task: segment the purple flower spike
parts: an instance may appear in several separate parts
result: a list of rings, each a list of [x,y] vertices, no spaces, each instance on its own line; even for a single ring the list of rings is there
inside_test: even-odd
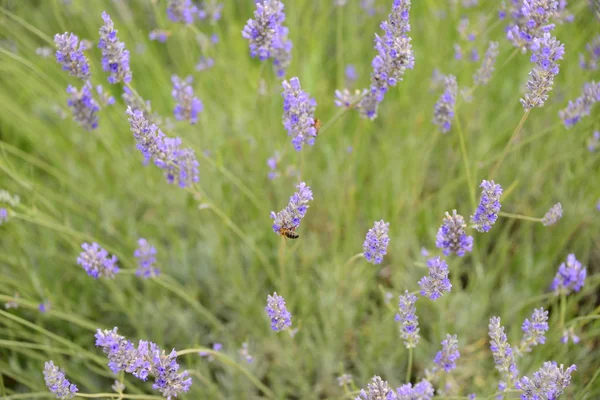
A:
[[[483,180],[480,187],[483,188],[479,205],[476,210],[474,215],[471,216],[471,223],[476,230],[480,232],[488,232],[495,223],[501,208],[501,205],[499,200],[502,193],[502,187],[498,184],[496,184],[492,181]]]
[[[108,252],[96,243],[89,244],[84,242],[81,246],[83,250],[77,259],[77,264],[83,267],[89,275],[96,279],[103,277],[113,279],[119,271],[119,267],[115,264],[119,261],[115,255],[109,256]]]
[[[100,30],[100,39],[97,46],[102,50],[102,66],[104,71],[109,72],[108,83],[115,84],[121,82],[127,83],[131,82],[132,76],[129,64],[129,52],[126,48],[124,43],[119,41],[117,37],[117,30],[115,30],[113,22],[107,13],[103,11],[102,16],[104,23]]]
[[[313,194],[309,186],[302,182],[297,186],[298,191],[291,196],[288,204],[284,209],[276,214],[272,210],[270,215],[273,220],[272,228],[275,233],[282,234],[286,231],[295,231],[299,226],[302,219],[305,215],[309,207],[308,203],[313,199]]]
[[[450,131],[451,125],[453,119],[457,93],[458,89],[456,79],[453,75],[447,75],[444,80],[444,92],[440,97],[435,105],[433,122],[443,134]]]
[[[387,381],[383,381],[380,376],[374,376],[371,380],[367,385],[367,389],[362,389],[359,393],[355,400],[396,400],[395,394],[393,390],[389,385]]]
[[[168,0],[167,7],[167,15],[170,20],[174,22],[182,22],[186,24],[192,24],[196,15],[198,12],[198,8],[193,4],[192,0]]]
[[[83,51],[87,49],[83,42],[80,42],[78,37],[72,33],[65,32],[64,34],[56,34],[54,38],[55,45],[57,49],[55,55],[58,63],[62,64],[62,69],[69,72],[70,75],[86,81],[90,76],[89,62]]]
[[[285,299],[281,296],[280,296],[275,292],[272,296],[270,295],[267,296],[267,306],[264,308],[271,322],[271,327],[274,331],[279,332],[285,329],[287,329],[292,326],[291,318],[291,314],[287,311]]]
[[[400,325],[400,331],[401,337],[404,341],[406,348],[415,348],[419,340],[419,328],[418,317],[416,314],[416,308],[415,304],[417,300],[416,296],[411,294],[407,291],[405,291],[405,295],[399,296],[399,305],[398,303],[399,311],[397,315],[396,313],[395,319]]]
[[[45,362],[43,374],[46,385],[50,391],[55,394],[57,399],[69,399],[75,397],[78,391],[78,389],[76,385],[70,383],[68,379],[66,379],[65,374],[58,367],[54,365],[53,361]]]
[[[556,295],[562,294],[567,295],[573,292],[578,292],[584,285],[587,274],[587,270],[576,258],[574,254],[569,254],[566,263],[562,263],[559,267],[558,271],[550,287],[550,290],[554,291]]]
[[[98,126],[98,116],[97,114],[100,109],[100,107],[96,101],[92,98],[92,84],[87,80],[80,90],[77,89],[70,85],[67,88],[67,92],[70,96],[67,103],[72,112],[75,121],[86,130],[90,131],[96,129]]]
[[[444,255],[447,256],[453,253],[461,257],[465,255],[466,252],[471,252],[473,245],[473,237],[466,235],[465,230],[467,226],[462,216],[457,214],[456,210],[454,210],[451,216],[447,211],[442,225],[437,232],[436,241],[436,247],[442,249]]]
[[[203,111],[203,103],[196,97],[194,95],[193,89],[191,85],[193,83],[193,79],[190,75],[184,80],[173,74],[172,79],[173,86],[172,95],[177,103],[174,109],[174,114],[176,119],[182,121],[189,121],[191,125],[197,124],[199,113]]]
[[[374,222],[373,228],[369,229],[363,244],[363,255],[367,261],[375,265],[379,264],[383,261],[383,257],[387,254],[387,249],[389,242],[389,238],[388,234],[389,228],[389,224],[381,220]]]
[[[316,128],[314,115],[317,104],[314,98],[311,98],[308,93],[302,90],[299,79],[296,76],[287,81],[285,79],[282,83],[283,89],[282,95],[284,99],[283,125],[288,132],[288,136],[292,136],[292,143],[296,151],[300,151],[305,144],[313,146],[318,133]]]
[[[548,323],[548,312],[541,308],[538,309],[535,309],[530,319],[525,319],[522,325],[522,329],[524,333],[519,350],[522,352],[531,352],[533,346],[545,343],[545,332],[547,332],[549,328]]]
[[[581,96],[574,101],[569,101],[568,105],[565,109],[560,111],[559,115],[565,126],[565,127],[570,128],[576,124],[584,117],[590,115],[592,106],[596,103],[600,101],[600,82],[593,81],[585,84]]]
[[[134,251],[134,256],[137,260],[138,264],[138,267],[136,271],[136,275],[145,278],[150,278],[158,276],[160,272],[154,265],[156,262],[156,248],[148,243],[147,239],[140,238],[138,241],[138,248]]]
[[[434,363],[443,368],[445,372],[449,372],[455,368],[456,368],[456,360],[460,357],[460,353],[458,349],[458,343],[457,336],[453,335],[447,334],[446,339],[441,342],[442,346],[442,350],[437,353],[434,359]]]
[[[427,265],[428,263],[429,271],[428,276],[423,277],[418,283],[421,289],[420,294],[433,300],[440,298],[446,292],[450,292],[452,287],[451,283],[448,277],[448,267],[445,261],[439,257],[435,257],[428,260]]]
[[[515,387],[522,391],[521,398],[523,400],[557,399],[570,384],[571,377],[571,373],[576,370],[576,366],[572,365],[565,370],[563,365],[558,366],[556,362],[545,362],[540,369],[533,374],[532,378],[524,377],[517,381]]]

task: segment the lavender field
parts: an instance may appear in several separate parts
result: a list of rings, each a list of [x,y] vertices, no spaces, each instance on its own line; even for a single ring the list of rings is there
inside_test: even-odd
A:
[[[600,399],[600,104],[600,16],[600,1],[591,0],[239,0],[0,0],[0,399],[332,399],[385,400]]]

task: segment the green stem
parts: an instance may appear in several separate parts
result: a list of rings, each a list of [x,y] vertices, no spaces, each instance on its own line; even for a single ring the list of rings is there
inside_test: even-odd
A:
[[[467,183],[469,187],[469,192],[471,203],[472,209],[475,209],[477,205],[476,200],[476,194],[475,183],[472,178],[468,158],[464,136],[462,128],[458,114],[455,114],[455,118],[460,144],[463,161],[466,174]]]
[[[182,350],[177,352],[177,356],[180,356],[188,354],[195,354],[199,352],[204,352],[210,354],[224,364],[232,367],[238,370],[244,375],[260,390],[265,394],[268,398],[275,399],[276,397],[272,391],[258,379],[249,371],[245,368],[231,359],[227,356],[220,352],[214,351],[214,350],[202,347],[193,348]]]
[[[566,308],[566,296],[562,293],[561,292],[559,302],[560,300],[560,326],[559,324],[560,329],[563,329],[565,325]]]
[[[514,131],[507,144],[504,149],[500,158],[495,165],[490,174],[491,179],[493,179],[496,173],[502,164],[509,150],[512,143],[517,140],[523,126],[529,115],[531,110],[527,110],[524,114],[519,123],[517,127]]]
[[[93,394],[77,393],[75,397],[90,398],[101,398],[105,397],[123,399],[149,399],[147,400],[157,399],[164,400],[164,397],[160,396],[146,395],[136,395],[122,394],[120,395],[116,393],[95,393]]]
[[[504,217],[514,219],[524,220],[528,221],[537,222],[541,222],[541,218],[532,217],[516,214],[509,213],[503,212],[499,212],[498,215]]]
[[[355,261],[364,256],[364,254],[363,253],[359,253],[351,257],[345,262],[344,266],[345,268],[349,266]]]
[[[406,378],[405,382],[408,383],[410,383],[411,376],[412,372],[413,354],[413,348],[409,348],[408,351],[409,351],[408,362],[407,370],[406,374]]]

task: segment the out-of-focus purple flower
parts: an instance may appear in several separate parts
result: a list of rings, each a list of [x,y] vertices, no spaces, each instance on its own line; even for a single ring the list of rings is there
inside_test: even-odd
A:
[[[554,29],[554,24],[549,22],[556,17],[559,10],[557,0],[513,0],[508,3],[507,14],[511,17],[512,21],[507,28],[507,38],[513,45],[525,51],[533,42],[535,38],[540,38],[544,34],[549,32]]]
[[[209,69],[213,67],[215,63],[214,58],[210,57],[201,56],[197,64],[196,65],[196,70],[199,71],[203,71]]]
[[[248,344],[247,342],[243,342],[241,347],[239,351],[241,357],[245,359],[247,363],[251,364],[254,360],[254,357],[249,353]]]
[[[591,152],[596,152],[599,148],[600,150],[600,131],[594,131],[592,135],[588,140],[588,150]]]
[[[345,76],[346,82],[349,86],[350,85],[357,80],[358,77],[355,66],[352,64],[348,64],[345,68]]]
[[[404,295],[399,296],[399,305],[398,303],[399,311],[395,317],[396,322],[399,322],[400,326],[399,328],[401,337],[404,341],[406,348],[414,348],[418,344],[419,338],[419,328],[418,317],[416,314],[416,308],[415,304],[417,300],[416,296],[411,294],[406,290]]]
[[[97,114],[100,108],[96,101],[92,98],[92,84],[87,80],[80,90],[70,85],[67,88],[67,92],[70,96],[67,103],[72,112],[73,118],[76,122],[86,130],[90,131],[96,129],[98,126],[98,116]]]
[[[197,124],[199,113],[203,111],[203,104],[201,100],[194,96],[193,87],[192,89],[193,78],[189,75],[185,80],[173,74],[172,79],[173,86],[172,95],[177,103],[174,109],[175,118],[180,121],[189,121],[191,125]]]
[[[587,70],[597,70],[599,66],[600,56],[600,34],[596,35],[590,43],[586,44],[586,51],[587,49],[589,59],[583,54],[579,54],[581,68]]]
[[[460,45],[456,43],[454,45],[454,58],[457,60],[462,60],[463,58],[463,51]]]
[[[452,287],[451,283],[448,277],[448,267],[445,261],[439,257],[435,257],[428,260],[427,263],[429,270],[428,276],[424,276],[418,283],[421,289],[420,294],[433,300],[440,298],[445,292],[450,292]]]
[[[561,337],[561,341],[563,344],[567,344],[570,338],[574,344],[578,344],[580,342],[580,338],[575,334],[573,326],[568,329],[563,331],[563,336]]]
[[[166,30],[160,29],[153,29],[149,34],[149,39],[154,41],[158,41],[162,43],[165,43],[170,35],[170,32]]]
[[[352,93],[347,88],[342,90],[335,90],[335,98],[334,103],[336,107],[350,108],[354,107],[358,105],[360,100],[368,93],[364,88],[362,91],[357,89]]]
[[[205,357],[208,361],[213,361],[214,359],[214,355],[211,353],[206,351],[202,351],[198,353],[201,357]],[[219,352],[221,351],[223,346],[222,345],[222,344],[217,342],[213,344],[212,349],[215,352]]]
[[[364,389],[361,390],[355,400],[395,400],[395,393],[389,385],[387,381],[383,381],[380,376],[374,376],[368,384],[366,390]]]
[[[267,164],[270,170],[268,174],[268,180],[272,180],[280,176],[280,174],[277,170],[277,167],[280,161],[280,156],[279,152],[276,151],[274,155],[267,160]]]
[[[182,22],[186,24],[192,24],[194,21],[194,19],[198,12],[198,8],[193,4],[192,0],[168,0],[167,7],[167,14],[169,19],[174,22]]]
[[[569,101],[568,105],[565,109],[560,111],[559,115],[563,122],[566,128],[571,128],[584,117],[590,115],[591,109],[595,103],[600,101],[600,82],[593,81],[585,84],[581,96],[574,101]]]
[[[544,216],[541,221],[544,226],[549,226],[553,225],[559,221],[562,217],[563,213],[562,208],[561,202],[554,204]]]
[[[470,53],[470,58],[471,62],[479,62],[480,58],[479,53],[477,50],[478,49],[473,48]]]
[[[43,371],[45,383],[50,392],[55,394],[57,399],[69,399],[75,397],[78,391],[77,385],[71,384],[65,376],[64,372],[59,369],[51,360],[44,363],[44,371]]]
[[[48,300],[44,300],[43,302],[38,305],[38,309],[41,313],[45,313],[51,310],[51,305],[49,301]]]
[[[145,278],[150,278],[158,276],[160,272],[155,266],[156,260],[156,256],[157,252],[155,247],[149,244],[147,240],[141,237],[138,241],[138,246],[134,253],[134,257],[137,259],[138,267],[136,271],[136,275]]]
[[[375,0],[361,0],[360,7],[366,12],[368,16],[373,16],[377,13],[377,9],[375,5]]]
[[[43,58],[47,58],[51,56],[52,54],[52,48],[51,48],[47,46],[41,46],[43,47],[38,47],[35,52],[36,54],[37,55]]]
[[[515,383],[515,387],[522,391],[521,398],[523,400],[557,399],[570,384],[571,377],[571,373],[576,370],[576,366],[572,365],[565,370],[563,365],[558,366],[556,362],[545,362],[539,370],[535,372],[531,378],[525,376]]]
[[[567,295],[573,292],[578,292],[584,285],[587,274],[587,270],[576,258],[574,254],[569,254],[565,264],[564,262],[560,265],[556,275],[550,287],[550,290],[554,291],[556,295],[561,295],[559,294]]]
[[[72,33],[65,32],[64,34],[55,34],[54,39],[55,45],[57,50],[55,54],[57,62],[61,64],[63,70],[68,71],[70,75],[83,80],[89,79],[90,75],[89,61],[83,52],[86,48],[76,35]]]
[[[434,113],[433,122],[439,129],[442,133],[446,133],[450,131],[452,120],[454,117],[454,112],[458,88],[455,76],[449,75],[444,78],[444,93],[439,98],[434,108]]]
[[[314,115],[317,104],[315,99],[310,97],[308,93],[302,90],[299,79],[293,76],[289,81],[285,80],[282,82],[284,103],[283,104],[284,111],[283,116],[283,125],[288,132],[288,136],[292,136],[292,143],[297,151],[301,150],[304,144],[314,145],[317,132]]]
[[[489,325],[490,349],[493,355],[496,369],[501,372],[504,379],[514,381],[518,375],[518,370],[516,366],[513,350],[508,341],[499,317],[492,317],[489,321]],[[501,381],[499,388],[503,383],[506,390],[506,385]]]
[[[545,33],[541,38],[534,38],[530,46],[532,51],[531,60],[535,65],[529,75],[529,79],[527,83],[527,91],[524,97],[520,101],[525,111],[528,111],[535,107],[542,107],[548,98],[548,94],[552,89],[555,77],[559,72],[558,60],[562,59],[564,55],[564,45],[559,42],[556,38],[551,36],[549,33]]]
[[[215,33],[214,32],[211,36],[211,40],[210,38],[212,44],[214,45],[218,43],[219,41],[219,36]]]
[[[0,208],[0,225],[7,222],[8,220],[8,210],[5,208]]]
[[[363,246],[363,257],[369,262],[373,264],[379,264],[383,261],[383,257],[387,254],[387,249],[389,242],[389,238],[388,234],[389,230],[389,224],[381,220],[374,222],[374,226],[367,233]]]
[[[115,255],[109,256],[108,252],[96,243],[90,244],[86,242],[81,246],[84,251],[80,253],[79,257],[77,259],[77,264],[83,267],[89,275],[96,279],[100,277],[113,278],[119,271],[119,267],[115,264],[119,261]]]
[[[285,20],[284,6],[282,2],[278,0],[261,0],[256,2],[256,9],[254,13],[254,19],[249,19],[242,32],[242,36],[249,41],[250,53],[252,57],[257,57],[262,61],[272,58],[274,63],[274,67],[278,77],[282,78],[285,76],[285,72],[291,61],[291,55],[292,43],[288,38],[288,28],[282,25]]]
[[[279,332],[292,326],[291,317],[291,313],[287,311],[285,299],[281,296],[279,296],[276,292],[271,295],[267,295],[267,305],[265,309],[269,318],[270,318],[272,330]]]
[[[111,105],[115,103],[115,101],[114,97],[106,93],[105,93],[104,89],[101,84],[96,86],[96,91],[101,105],[104,107]]]
[[[338,386],[343,387],[350,385],[353,381],[353,378],[351,374],[347,374],[345,373],[337,377]]]
[[[131,82],[132,76],[129,63],[129,52],[126,48],[124,43],[119,41],[117,37],[117,30],[115,30],[113,22],[107,13],[103,11],[102,16],[104,24],[100,29],[100,39],[97,46],[102,50],[102,66],[104,71],[109,72],[108,82],[112,84],[122,82],[127,83]]]
[[[436,247],[442,249],[445,256],[447,256],[453,253],[461,257],[465,255],[466,252],[471,252],[473,245],[473,237],[466,234],[465,230],[467,226],[462,216],[457,214],[457,210],[453,210],[452,216],[447,211],[442,225],[439,229],[436,236]]]
[[[426,248],[422,246],[420,252],[422,256],[427,257],[429,256],[429,252]]]
[[[542,308],[535,309],[530,319],[525,319],[522,325],[522,329],[524,333],[519,349],[520,352],[531,352],[533,346],[545,343],[545,332],[547,332],[549,328],[548,323],[548,312]]]
[[[222,16],[222,11],[224,4],[219,2],[216,0],[204,0],[201,4],[198,11],[198,16],[200,20],[209,21],[214,23],[220,20]]]
[[[455,368],[456,368],[456,360],[460,357],[460,353],[458,349],[458,343],[457,336],[453,335],[447,334],[446,339],[441,342],[442,346],[442,350],[437,353],[434,359],[434,363],[443,368],[445,372],[449,372]]]
[[[478,232],[488,232],[495,223],[501,208],[500,199],[502,192],[502,188],[500,184],[495,184],[493,180],[491,181],[483,180],[480,186],[482,190],[480,202],[475,212],[471,217],[471,224]]]
[[[495,65],[497,57],[499,53],[498,46],[498,42],[490,42],[487,50],[485,54],[484,59],[481,66],[476,72],[473,77],[475,85],[481,86],[486,85],[489,81],[494,70]]]
[[[399,387],[395,390],[396,398],[393,400],[432,400],[435,392],[432,384],[428,380],[424,379],[412,386],[410,382]]]
[[[296,186],[298,190],[291,196],[288,204],[284,209],[276,214],[275,212],[271,211],[270,216],[273,220],[272,230],[276,233],[281,234],[282,230],[290,230],[295,231],[299,226],[302,219],[305,215],[309,207],[308,203],[313,199],[313,194],[309,186],[302,182]]]
[[[394,0],[392,10],[388,16],[388,20],[382,22],[380,26],[384,32],[384,36],[375,35],[375,49],[378,53],[373,59],[372,63],[373,71],[371,75],[371,84],[368,92],[359,103],[358,108],[362,115],[372,120],[376,118],[377,114],[378,104],[382,102],[388,90],[402,80],[406,69],[414,68],[414,56],[411,44],[411,39],[408,35],[410,30],[409,13],[411,4],[411,0]]]

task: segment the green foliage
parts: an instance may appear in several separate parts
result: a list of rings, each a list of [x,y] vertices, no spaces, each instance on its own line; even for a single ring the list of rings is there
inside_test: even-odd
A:
[[[16,393],[46,393],[42,375],[43,362],[51,358],[84,393],[108,392],[114,379],[100,350],[94,347],[94,330],[116,327],[131,340],[145,339],[176,350],[223,343],[225,356],[209,362],[193,353],[179,357],[183,368],[193,370],[194,385],[186,398],[262,398],[256,383],[266,385],[277,399],[353,398],[337,385],[336,376],[350,372],[359,388],[377,373],[395,387],[403,383],[409,357],[394,321],[397,295],[418,289],[417,282],[425,273],[420,248],[434,249],[435,234],[447,209],[469,216],[475,208],[469,190],[488,177],[524,113],[519,102],[531,65],[527,55],[517,54],[505,39],[494,0],[474,9],[453,8],[447,1],[414,1],[411,20],[416,65],[386,97],[374,122],[363,120],[352,109],[319,136],[314,147],[295,153],[281,123],[281,87],[269,66],[251,58],[240,30],[253,12],[254,2],[226,1],[221,22],[196,26],[206,34],[218,33],[221,42],[206,51],[216,62],[213,69],[197,73],[194,67],[201,54],[194,30],[167,20],[164,1],[52,0],[3,0],[0,17],[0,187],[22,198],[10,221],[0,226],[0,304],[19,296],[19,308],[0,312],[0,396]],[[595,205],[600,198],[600,160],[586,149],[586,140],[600,125],[597,109],[570,131],[565,129],[557,115],[593,76],[579,68],[577,55],[599,28],[584,2],[571,2],[575,23],[556,26],[555,35],[565,44],[566,56],[547,105],[533,110],[494,179],[504,187],[503,211],[540,218],[557,200],[563,204],[564,218],[549,229],[539,223],[502,217],[488,234],[475,233],[474,252],[464,258],[448,257],[453,291],[435,302],[420,298],[417,304],[422,338],[414,353],[412,376],[421,378],[447,333],[458,335],[462,357],[446,381],[457,395],[495,393],[498,379],[487,341],[488,318],[500,315],[513,345],[521,339],[521,322],[538,306],[550,309],[548,340],[518,362],[521,372],[529,375],[548,359],[578,367],[566,398],[591,399],[600,397],[598,370],[599,301],[600,217]],[[102,10],[111,13],[119,35],[131,51],[132,85],[164,117],[172,115],[171,74],[195,76],[195,90],[206,106],[196,127],[179,121],[168,131],[195,149],[200,161],[201,197],[169,185],[155,166],[143,166],[129,129],[119,85],[108,85],[96,45],[87,53],[92,62],[92,81],[113,93],[118,102],[100,113],[100,129],[87,133],[68,117],[63,120],[54,108],[66,110],[66,85],[76,83],[53,59],[36,56],[36,47],[51,46],[54,33],[70,31],[97,44]],[[344,66],[354,63],[360,76],[356,88],[368,85],[373,38],[392,1],[377,1],[384,12],[370,18],[354,0],[344,8],[335,8],[332,1],[291,0],[285,2],[294,56],[288,76],[299,76],[304,89],[318,100],[317,117],[326,123],[338,112],[333,105],[333,91],[344,86]],[[500,41],[500,55],[490,85],[476,89],[472,104],[459,100],[456,116],[465,138],[466,161],[461,150],[456,122],[450,133],[441,136],[430,121],[438,92],[429,89],[433,68],[457,75],[459,87],[471,86],[477,64],[453,59],[457,23],[462,15],[469,15],[479,34],[474,44],[482,55],[491,39]],[[281,239],[271,231],[269,211],[283,209],[299,178],[284,172],[292,166],[314,190],[314,199],[295,241]],[[588,280],[582,292],[568,297],[562,322],[557,299],[547,292],[558,265],[572,252],[588,267]],[[94,281],[75,263],[83,241],[96,241],[119,257],[124,272],[113,281]],[[390,222],[390,247],[382,266],[346,261],[361,250],[366,231],[380,218]],[[294,338],[271,331],[264,310],[267,292],[284,295],[298,332]],[[157,246],[161,278],[145,281],[135,277],[133,252],[140,236]],[[279,150],[283,176],[269,181],[266,160]],[[128,376],[126,394],[153,394],[150,385]],[[563,321],[582,337],[579,345],[560,343]],[[166,44],[148,41],[148,32],[158,26],[172,33]],[[246,340],[255,362],[247,365],[237,351]],[[51,311],[39,313],[38,304],[48,300]],[[386,305],[384,292],[392,292],[394,299]],[[261,78],[267,94],[258,94]]]

